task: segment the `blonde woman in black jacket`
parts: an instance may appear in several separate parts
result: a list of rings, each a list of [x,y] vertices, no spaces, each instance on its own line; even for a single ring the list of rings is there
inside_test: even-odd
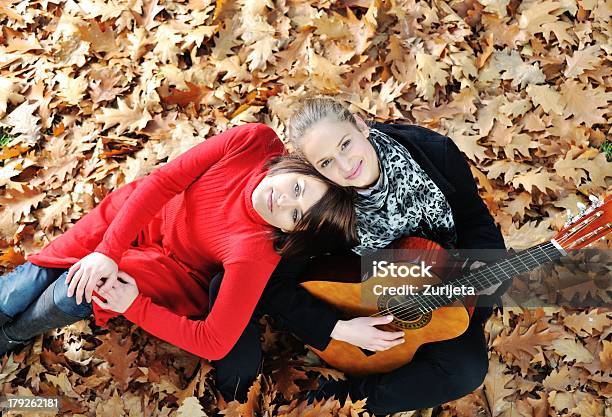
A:
[[[389,317],[362,317],[343,321],[335,308],[315,298],[297,284],[300,278],[308,278],[307,267],[326,262],[333,265],[341,258],[344,265],[359,274],[361,255],[383,247],[403,236],[423,236],[448,249],[471,250],[472,266],[493,261],[506,254],[503,238],[487,208],[480,197],[466,160],[451,139],[426,128],[414,125],[366,123],[333,98],[307,99],[289,121],[289,138],[294,148],[322,174],[340,186],[353,187],[356,192],[357,230],[360,242],[348,253],[334,254],[332,263],[326,258],[281,261],[260,300],[259,311],[274,316],[306,343],[322,351],[332,339],[341,340],[371,351],[386,350],[402,342],[404,333],[383,331],[373,326],[388,323]],[[508,286],[508,282],[500,287],[492,287],[482,292],[469,327],[459,338],[423,345],[409,364],[388,373],[371,375],[346,381],[320,380],[320,389],[309,394],[311,399],[333,395],[355,399],[368,397],[366,408],[377,415],[430,407],[462,397],[477,388],[483,381],[488,369],[487,348],[482,324],[491,316],[493,304],[501,305],[500,297]],[[261,353],[258,337],[244,333],[239,347],[217,370],[234,376],[234,392],[245,392],[257,371]]]

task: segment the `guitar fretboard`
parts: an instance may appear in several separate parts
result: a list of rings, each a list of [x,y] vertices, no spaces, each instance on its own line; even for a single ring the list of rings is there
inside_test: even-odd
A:
[[[562,256],[562,252],[554,246],[552,242],[546,242],[537,245],[526,250],[516,253],[511,256],[462,275],[457,279],[437,285],[437,286],[443,286],[450,283],[454,286],[459,286],[473,287],[475,293],[513,278],[518,275],[534,269],[538,266],[551,261],[557,260]],[[409,296],[408,303],[416,306],[419,311],[424,314],[438,308],[452,303],[463,296],[448,295],[444,294],[438,295],[428,295],[418,294]]]

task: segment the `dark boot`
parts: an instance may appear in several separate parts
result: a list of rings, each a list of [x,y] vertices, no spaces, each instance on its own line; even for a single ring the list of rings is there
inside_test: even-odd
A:
[[[0,355],[12,350],[20,345],[32,342],[35,337],[52,329],[60,328],[84,319],[81,317],[76,317],[66,313],[55,305],[53,297],[53,293],[54,285],[50,285],[27,309],[17,316],[11,321],[0,326]]]

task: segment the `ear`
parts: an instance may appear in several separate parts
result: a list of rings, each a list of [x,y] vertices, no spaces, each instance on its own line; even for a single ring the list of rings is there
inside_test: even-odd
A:
[[[357,114],[353,114],[357,124],[357,126],[361,132],[362,131],[367,137],[369,134],[369,128],[365,121],[358,115]]]

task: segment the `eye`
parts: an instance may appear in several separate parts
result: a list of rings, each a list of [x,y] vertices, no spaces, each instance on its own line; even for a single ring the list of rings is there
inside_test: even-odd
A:
[[[348,139],[344,142],[343,142],[341,146],[341,150],[347,149],[345,148],[351,143],[351,139]]]
[[[325,160],[320,164],[321,168],[324,168],[328,166],[331,161],[330,159],[327,159]]]
[[[294,188],[296,196],[296,197],[299,196],[300,192],[300,188],[298,183],[297,182]]]
[[[293,214],[293,219],[294,223],[297,223],[298,213],[297,209],[294,209]]]

